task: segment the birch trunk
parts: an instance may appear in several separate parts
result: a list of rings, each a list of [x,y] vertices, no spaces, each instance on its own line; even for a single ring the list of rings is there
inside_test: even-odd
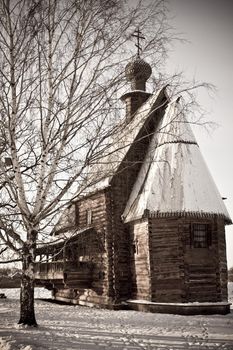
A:
[[[18,323],[31,326],[37,326],[35,315],[34,304],[34,279],[33,275],[34,271],[34,252],[33,244],[27,244],[24,248],[22,267],[21,292],[20,290],[20,319]]]

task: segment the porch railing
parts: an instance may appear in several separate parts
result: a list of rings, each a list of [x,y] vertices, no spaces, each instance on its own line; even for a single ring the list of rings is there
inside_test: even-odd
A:
[[[35,263],[34,268],[34,276],[36,280],[69,280],[75,278],[81,279],[80,277],[85,280],[90,280],[91,276],[91,268],[89,264],[82,262],[78,264],[73,261],[52,261],[48,262],[39,262]]]
[[[63,279],[64,275],[64,270],[67,265],[66,262],[64,265],[64,261],[52,261],[50,262],[39,262],[35,263],[34,268],[34,273],[35,279]]]

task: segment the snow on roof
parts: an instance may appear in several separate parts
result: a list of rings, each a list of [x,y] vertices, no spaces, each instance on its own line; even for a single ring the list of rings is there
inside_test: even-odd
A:
[[[88,171],[89,174],[87,182],[91,184],[83,191],[84,195],[103,189],[109,186],[112,178],[117,171],[120,165],[127,153],[130,147],[134,141],[141,130],[144,124],[150,115],[160,107],[164,102],[164,97],[168,98],[166,94],[166,86],[156,93],[151,95],[145,103],[138,109],[133,118],[128,124],[122,124],[118,131],[113,135],[111,143],[102,156],[101,159],[96,162],[96,164],[91,165]]]
[[[126,223],[142,217],[147,213],[150,216],[159,216],[172,215],[176,214],[185,215],[189,214],[194,215],[205,216],[216,214],[224,217],[227,223],[232,223],[226,208],[203,158],[193,133],[190,126],[182,112],[177,101],[172,101],[167,107],[166,112],[151,141],[147,155],[138,176],[122,217]]]

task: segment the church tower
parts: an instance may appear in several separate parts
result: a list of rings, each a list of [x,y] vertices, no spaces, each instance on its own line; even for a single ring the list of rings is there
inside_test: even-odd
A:
[[[126,120],[129,122],[133,117],[138,108],[144,104],[151,95],[151,94],[146,92],[146,82],[149,78],[151,76],[152,70],[150,65],[142,59],[140,57],[140,49],[141,51],[140,43],[140,39],[145,39],[141,34],[138,28],[134,35],[137,39],[137,45],[136,43],[137,50],[137,54],[136,58],[127,64],[125,70],[125,75],[128,82],[130,82],[131,87],[131,91],[124,94],[120,99],[126,103]]]
[[[131,85],[131,91],[124,94],[120,99],[126,103],[126,118],[128,122],[132,119],[135,113],[138,109],[151,95],[150,93],[146,92],[146,82],[149,78],[151,74],[151,68],[149,64],[140,58],[138,56],[136,59],[128,63],[125,69],[125,74],[127,79]]]

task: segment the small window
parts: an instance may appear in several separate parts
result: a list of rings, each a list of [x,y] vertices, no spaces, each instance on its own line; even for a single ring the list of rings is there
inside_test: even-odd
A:
[[[91,225],[92,223],[92,210],[90,209],[89,208],[86,212],[86,221],[87,225]]]
[[[12,160],[13,159],[9,157],[5,157],[5,164],[8,168],[8,166],[12,166],[13,165]]]
[[[210,246],[211,244],[211,238],[210,225],[206,224],[202,224],[196,223],[192,225],[192,230],[191,235],[192,233],[191,240],[191,245],[195,248],[206,248]]]
[[[79,208],[78,204],[75,204],[75,222],[76,226],[79,226],[80,222],[79,213]]]
[[[133,242],[132,247],[132,253],[134,254],[138,254],[138,241],[136,238]]]

